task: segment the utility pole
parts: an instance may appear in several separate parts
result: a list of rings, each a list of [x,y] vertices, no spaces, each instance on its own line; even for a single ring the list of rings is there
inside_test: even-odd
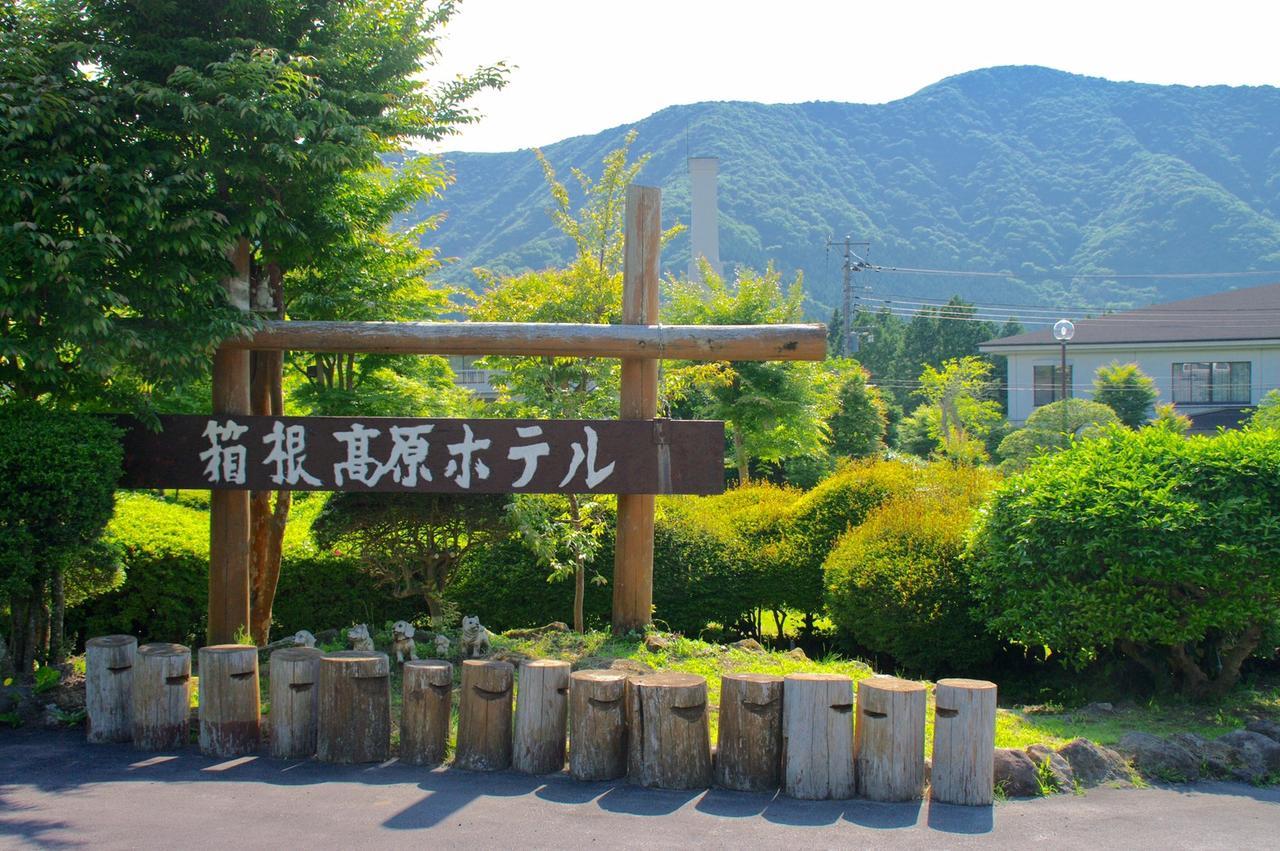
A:
[[[842,338],[845,355],[858,353],[860,349],[860,339],[853,327],[854,316],[857,310],[858,298],[853,283],[853,273],[870,268],[866,261],[851,250],[854,245],[863,248],[869,254],[870,242],[852,242],[847,234],[843,241],[844,254],[842,268],[843,297],[842,304]],[[832,245],[839,245],[830,239],[827,244],[828,251]]]

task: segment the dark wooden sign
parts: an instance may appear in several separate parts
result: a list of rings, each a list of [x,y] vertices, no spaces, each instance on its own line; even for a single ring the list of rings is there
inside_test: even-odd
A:
[[[257,490],[424,491],[454,493],[533,493],[708,494],[724,491],[723,423],[714,421],[654,420],[524,420],[172,415],[160,417],[161,432],[153,432],[135,421],[126,420],[124,487]]]

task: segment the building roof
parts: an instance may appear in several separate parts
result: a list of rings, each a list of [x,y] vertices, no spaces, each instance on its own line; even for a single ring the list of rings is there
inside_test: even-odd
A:
[[[1120,345],[1140,343],[1167,343],[1280,340],[1280,283],[1239,289],[1092,318],[1072,319],[1076,327],[1070,345]],[[1030,332],[986,341],[979,346],[983,350],[1057,344],[1050,327]]]

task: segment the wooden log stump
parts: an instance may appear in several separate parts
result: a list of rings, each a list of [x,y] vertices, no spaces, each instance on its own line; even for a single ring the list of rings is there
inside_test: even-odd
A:
[[[89,639],[86,643],[86,666],[85,677],[87,724],[87,741],[93,743],[126,742],[132,739],[132,679],[138,641],[133,636],[112,635]]]
[[[991,805],[993,800],[994,748],[997,699],[997,686],[992,682],[964,679],[940,679],[935,686],[935,716],[933,761],[930,784],[932,798],[940,802],[973,806]]]
[[[226,758],[253,753],[258,745],[260,729],[260,692],[257,648],[252,645],[225,644],[199,648],[199,740],[201,752],[207,756]]]
[[[627,738],[625,705],[627,674],[611,670],[583,670],[571,673],[569,770],[572,777],[581,781],[600,781],[617,779],[627,774]]]
[[[783,720],[783,790],[786,795],[799,799],[818,800],[851,798],[855,792],[852,719],[853,685],[849,677],[837,674],[799,673],[786,676],[784,687]]]
[[[316,758],[321,761],[335,763],[361,763],[386,761],[390,753],[390,701],[389,662],[386,653],[353,650],[322,654],[319,662]]]
[[[270,711],[268,715],[271,756],[281,759],[308,759],[316,753],[318,713],[318,680],[321,651],[306,646],[275,650],[269,658],[269,683]]]
[[[512,707],[514,668],[507,662],[471,659],[463,661],[457,743],[454,767],[476,771],[495,771],[510,768],[512,759]]]
[[[155,643],[139,646],[136,651],[132,685],[133,706],[132,717],[134,746],[144,750],[161,750],[181,747],[188,743],[190,722],[191,656],[189,648],[178,644]]]
[[[925,722],[927,690],[924,684],[887,676],[874,676],[859,681],[854,747],[859,794],[872,800],[889,802],[919,799],[923,795]]]
[[[679,790],[709,786],[712,780],[712,766],[707,708],[707,686],[705,678],[697,675],[677,673],[662,673],[627,680],[627,717],[629,749],[628,772],[631,782],[650,787]]]
[[[719,785],[732,790],[762,792],[779,788],[781,767],[783,702],[784,681],[780,676],[757,674],[730,674],[722,677],[719,717],[719,731],[716,761],[716,780]]]
[[[530,774],[549,774],[563,770],[565,763],[570,667],[568,662],[553,660],[535,660],[522,663],[520,667],[513,740],[513,769]]]
[[[400,760],[408,764],[433,766],[443,762],[446,754],[451,715],[451,704],[453,688],[453,667],[450,662],[439,660],[406,661],[403,667],[403,693],[400,750]]]

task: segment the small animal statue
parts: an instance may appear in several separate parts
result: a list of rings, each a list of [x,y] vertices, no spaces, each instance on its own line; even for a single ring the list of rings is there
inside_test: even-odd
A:
[[[347,633],[347,637],[352,646],[352,650],[363,651],[371,651],[375,650],[373,641],[368,630],[367,625],[363,624],[359,624],[348,629]]]
[[[311,648],[315,647],[317,639],[310,631],[304,630],[300,630],[292,636],[292,640],[295,646]]]
[[[435,638],[435,649],[436,657],[442,659],[448,658],[451,643],[448,637],[442,634],[437,634]]]
[[[464,616],[462,620],[461,655],[463,659],[487,656],[490,652],[490,633],[481,625],[477,616]]]
[[[418,660],[414,638],[416,631],[413,625],[403,620],[396,622],[393,626],[393,645],[397,663],[403,664],[406,656],[411,660]]]

